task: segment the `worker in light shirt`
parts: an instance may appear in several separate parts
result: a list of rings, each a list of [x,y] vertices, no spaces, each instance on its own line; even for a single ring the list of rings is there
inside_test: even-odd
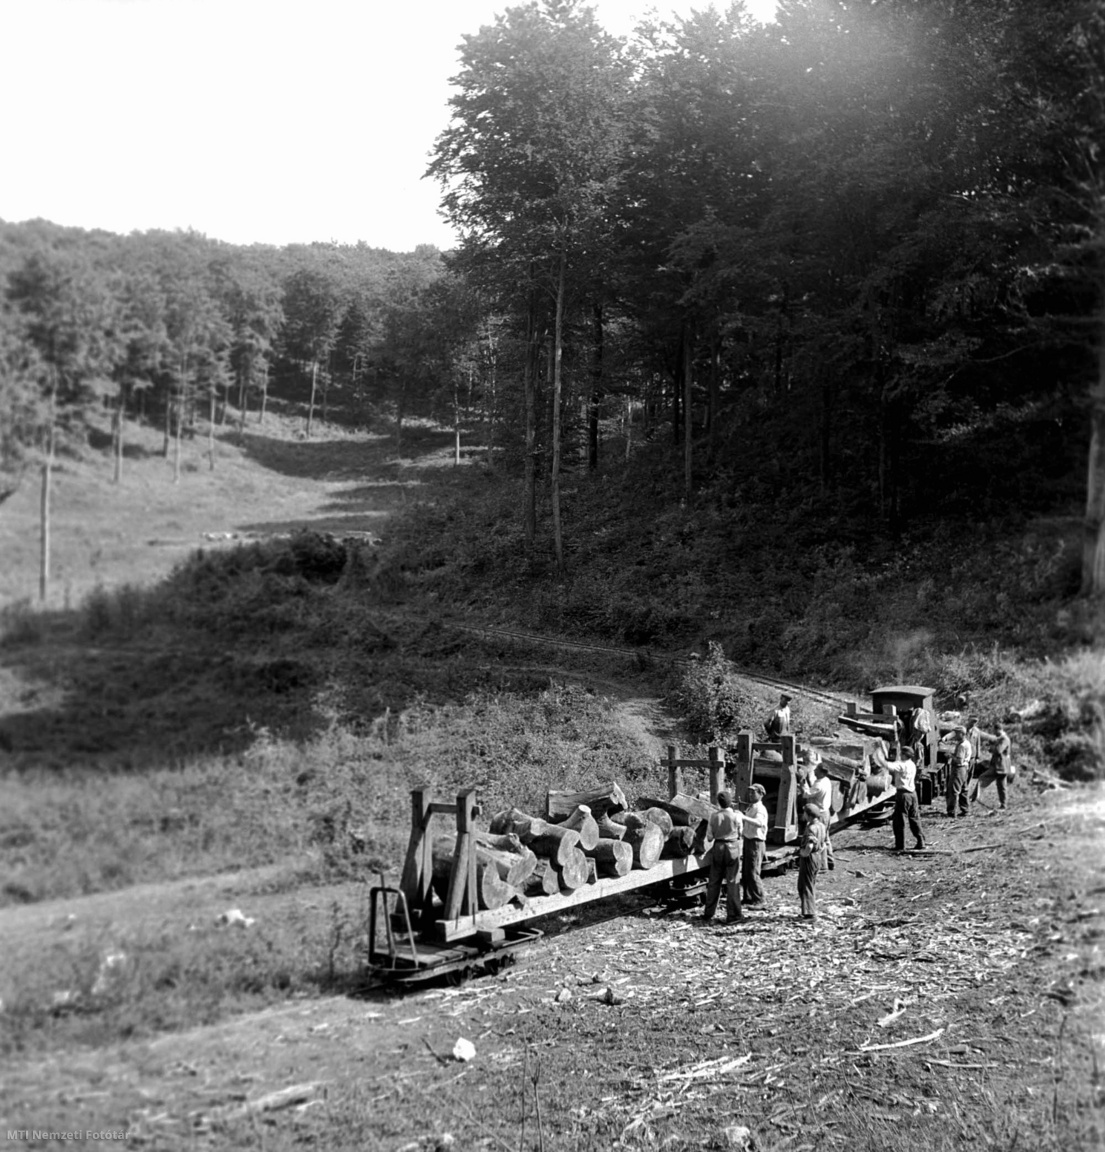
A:
[[[812,747],[802,755],[803,762],[807,767],[805,779],[801,791],[800,802],[803,807],[810,804],[816,805],[822,812],[825,825],[825,837],[824,854],[827,870],[835,869],[835,863],[832,844],[828,829],[832,814],[832,783],[819,752]]]
[[[918,800],[915,788],[916,766],[912,759],[899,759],[899,748],[897,744],[891,744],[888,755],[888,769],[895,792],[895,802],[892,820],[896,852],[905,851],[905,827],[907,820],[917,849],[924,849],[924,837],[919,818]]]
[[[745,795],[745,804],[742,812],[743,822],[743,848],[741,878],[743,905],[752,907],[763,906],[765,901],[761,878],[761,870],[764,857],[769,815],[763,802],[765,790],[761,784],[751,784]]]
[[[710,850],[709,876],[702,919],[705,923],[712,920],[719,900],[722,883],[726,885],[727,924],[742,920],[740,879],[742,854],[743,814],[732,807],[732,799],[727,791],[719,791],[717,798],[719,809],[709,817],[707,836],[714,841]]]

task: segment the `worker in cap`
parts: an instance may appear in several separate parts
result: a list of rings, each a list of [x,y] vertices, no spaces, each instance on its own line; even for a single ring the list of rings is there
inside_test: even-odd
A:
[[[832,812],[832,782],[819,752],[811,746],[806,753],[807,771],[801,785],[800,803],[805,804],[816,804],[822,811],[826,827],[825,861],[828,870],[833,870],[835,866],[833,850],[828,828]]]
[[[790,707],[791,697],[784,692],[780,696],[778,706],[774,709],[765,722],[765,730],[769,739],[774,741],[791,732],[791,714]]]
[[[740,880],[742,855],[743,815],[733,808],[731,794],[723,790],[717,793],[718,810],[711,815],[708,822],[707,836],[713,841],[710,851],[709,874],[702,920],[707,923],[712,920],[719,900],[722,883],[726,885],[726,924],[742,920]]]
[[[901,757],[899,744],[891,744],[888,751],[888,771],[895,790],[892,824],[896,852],[903,852],[905,848],[905,830],[907,823],[914,838],[916,849],[923,849],[925,845],[920,818],[916,785],[917,768],[913,760],[908,757]]]
[[[954,746],[949,760],[946,790],[946,810],[949,818],[966,817],[969,813],[968,789],[970,781],[973,750],[964,725],[958,723],[954,728]]]
[[[816,889],[818,876],[824,865],[825,843],[827,828],[824,811],[817,804],[810,802],[805,805],[804,812],[806,820],[799,845],[799,869],[797,886],[802,919],[812,923],[816,921]]]
[[[743,905],[753,907],[764,907],[765,900],[761,877],[761,870],[765,852],[768,823],[768,814],[764,802],[765,790],[762,785],[754,783],[746,791],[743,810],[743,842],[741,880]]]
[[[991,783],[995,784],[1000,809],[1005,809],[1007,802],[1007,783],[1013,772],[1011,757],[1011,741],[1001,718],[995,721],[996,734],[990,739],[988,764],[972,785],[971,801],[977,800],[982,790]]]

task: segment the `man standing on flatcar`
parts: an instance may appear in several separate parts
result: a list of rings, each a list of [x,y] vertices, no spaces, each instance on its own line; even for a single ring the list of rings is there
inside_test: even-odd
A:
[[[791,697],[785,693],[780,695],[779,705],[773,711],[765,722],[765,730],[769,740],[778,741],[782,736],[791,733],[791,712],[790,707]]]

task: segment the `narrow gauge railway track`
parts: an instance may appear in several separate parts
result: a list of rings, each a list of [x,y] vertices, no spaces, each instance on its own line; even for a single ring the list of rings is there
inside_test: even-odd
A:
[[[451,621],[443,621],[453,628],[476,636],[493,637],[578,651],[589,652],[626,659],[644,661],[660,661],[681,666],[688,666],[693,662],[689,657],[655,652],[649,650],[620,648],[495,627],[469,625]],[[806,697],[843,710],[847,702],[842,697],[806,686],[737,669],[737,673],[743,678],[766,687]]]

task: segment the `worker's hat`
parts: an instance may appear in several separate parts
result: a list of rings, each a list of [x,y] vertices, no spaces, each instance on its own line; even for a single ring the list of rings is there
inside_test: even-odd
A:
[[[957,733],[965,734],[966,730],[965,726],[961,724],[955,725],[953,731]]]
[[[757,784],[753,784],[748,787],[748,792],[756,795],[761,798],[766,795],[766,790],[763,785]]]

